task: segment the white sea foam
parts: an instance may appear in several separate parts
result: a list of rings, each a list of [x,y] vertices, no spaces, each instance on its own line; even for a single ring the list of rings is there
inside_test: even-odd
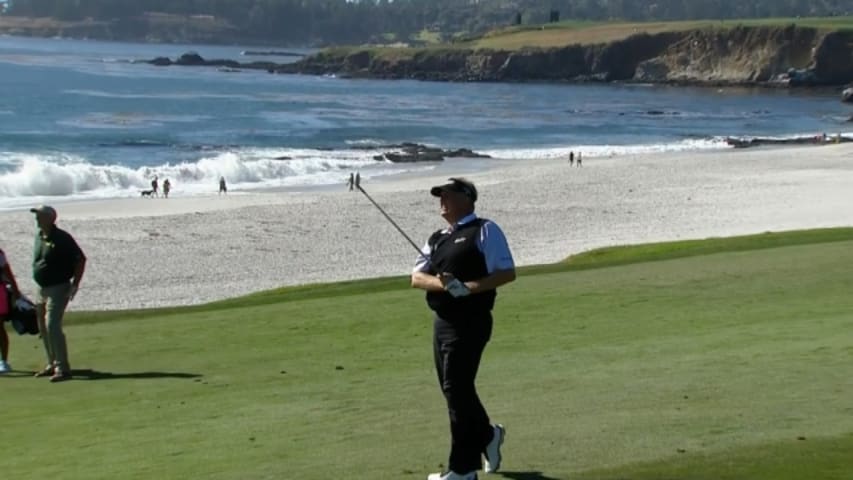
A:
[[[349,140],[345,142],[347,145],[351,145],[364,147],[384,145],[390,143],[378,139],[370,138],[363,138],[365,139]]]
[[[397,174],[427,172],[435,165],[413,163],[399,164],[375,160],[384,150],[363,147],[383,143],[373,138],[348,142],[362,148],[335,150],[272,148],[241,148],[200,152],[198,160],[135,168],[119,165],[104,165],[92,164],[82,157],[62,154],[40,155],[0,151],[0,208],[9,208],[44,201],[126,197],[139,195],[139,191],[148,189],[155,175],[162,181],[169,178],[175,196],[205,195],[216,192],[219,177],[225,176],[231,190],[256,190],[337,185],[345,182],[350,172],[359,171],[366,178]],[[512,160],[566,158],[570,152],[582,152],[585,158],[605,157],[673,152],[705,151],[730,148],[723,137],[687,139],[678,142],[641,145],[574,145],[545,148],[514,148],[477,151],[499,159]]]
[[[344,184],[350,172],[360,171],[365,178],[380,176],[427,168],[413,164],[397,165],[372,159],[380,152],[371,150],[354,150],[328,151],[309,149],[244,148],[207,154],[196,161],[135,168],[119,165],[100,165],[89,163],[85,158],[69,155],[43,155],[9,152],[0,152],[0,208],[19,206],[41,201],[69,200],[89,198],[113,198],[139,195],[140,190],[149,189],[151,181],[156,175],[160,181],[170,179],[174,196],[208,194],[217,190],[219,177],[225,176],[231,189],[267,189]]]
[[[603,157],[629,155],[674,152],[697,151],[730,148],[726,143],[724,138],[709,138],[705,139],[689,139],[678,142],[640,145],[578,145],[544,148],[535,148],[521,149],[515,148],[491,150],[480,151],[495,158],[508,159],[542,159],[568,157],[571,152],[582,152],[584,157]]]
[[[102,98],[142,100],[149,99],[158,99],[181,100],[196,101],[200,99],[223,100],[254,101],[261,101],[256,96],[248,94],[230,94],[195,92],[169,92],[147,93],[118,93],[100,90],[82,89],[67,89],[63,91],[64,94],[91,97]]]

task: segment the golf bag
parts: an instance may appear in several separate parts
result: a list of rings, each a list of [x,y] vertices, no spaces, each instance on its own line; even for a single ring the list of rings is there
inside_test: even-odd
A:
[[[5,284],[0,284],[1,288],[0,289],[0,319],[2,319],[8,314],[11,307],[10,302],[11,298],[11,294],[9,293],[8,288]]]
[[[5,296],[8,307],[5,319],[10,321],[14,330],[20,335],[30,334],[31,335],[38,335],[39,331],[35,304],[27,298],[22,296],[16,300],[12,305],[11,303],[12,296],[8,286],[4,286],[0,292],[0,296]]]

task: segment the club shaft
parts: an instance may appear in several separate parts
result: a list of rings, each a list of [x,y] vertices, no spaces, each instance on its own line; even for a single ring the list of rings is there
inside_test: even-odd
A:
[[[383,215],[397,230],[413,247],[417,251],[419,255],[424,255],[421,249],[402,229],[384,210],[378,203],[374,201],[370,195],[359,185],[356,185],[359,191],[364,194],[367,199],[380,211]]]

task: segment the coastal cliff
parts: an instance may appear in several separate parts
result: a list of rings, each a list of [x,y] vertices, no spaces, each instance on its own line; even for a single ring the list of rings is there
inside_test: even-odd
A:
[[[351,77],[456,81],[619,81],[711,85],[837,86],[853,82],[853,31],[827,31],[791,25],[787,27],[736,27],[666,32],[654,34],[639,33],[624,39],[603,44],[569,46],[553,48],[527,48],[514,51],[458,48],[454,47],[413,49],[405,48],[341,48],[327,49],[293,64],[277,66],[274,71],[284,73],[331,74]]]

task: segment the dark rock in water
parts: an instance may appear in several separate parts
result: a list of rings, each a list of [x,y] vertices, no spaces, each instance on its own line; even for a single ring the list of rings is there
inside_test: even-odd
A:
[[[489,155],[476,153],[469,149],[464,148],[448,151],[444,151],[444,156],[447,157],[478,158],[491,158]]]
[[[242,64],[233,60],[218,59],[212,60],[206,60],[198,54],[194,52],[189,52],[180,56],[177,60],[173,61],[167,57],[156,57],[155,59],[145,62],[157,66],[169,66],[173,65],[184,66],[205,66],[220,67],[219,70],[225,72],[238,72],[240,68],[259,69],[267,69],[274,65],[267,62],[257,62]]]
[[[786,73],[779,74],[770,79],[769,83],[784,84],[793,87],[805,87],[818,85],[820,84],[820,80],[813,69],[803,69],[789,68]]]
[[[277,156],[279,157],[274,157],[274,160],[292,160],[292,157],[286,156]]]
[[[206,64],[205,60],[197,53],[193,52],[183,53],[175,63],[178,65],[191,66],[198,66]]]
[[[436,162],[443,161],[444,159],[440,152],[434,152],[406,153],[398,154],[400,153],[389,153],[384,154],[385,159],[394,163],[425,162]]]
[[[402,152],[388,152],[384,154],[384,159],[396,163],[423,162],[437,162],[442,161],[446,158],[453,158],[457,157],[466,158],[490,158],[490,156],[474,152],[470,149],[464,148],[453,150],[446,150],[439,148],[406,142],[399,145],[388,147],[397,148]],[[378,156],[373,158],[383,159]]]
[[[845,137],[840,135],[828,136],[825,134],[820,134],[811,136],[784,138],[770,138],[766,137],[742,138],[727,137],[726,141],[728,145],[738,148],[743,148],[768,145],[826,145],[836,143],[847,143],[853,141],[853,138]]]

